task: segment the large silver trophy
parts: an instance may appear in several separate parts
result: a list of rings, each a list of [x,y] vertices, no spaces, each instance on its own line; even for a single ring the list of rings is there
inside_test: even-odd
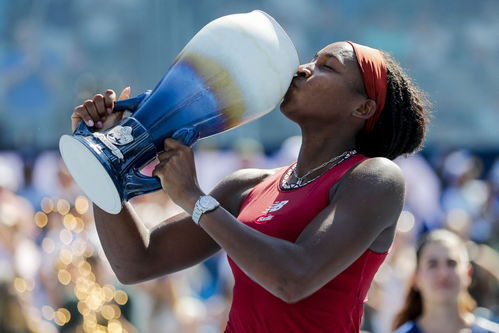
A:
[[[162,150],[164,138],[172,137],[189,146],[198,139],[210,136],[230,129],[262,116],[275,108],[286,92],[299,63],[295,47],[281,26],[269,15],[261,11],[253,11],[249,13],[224,16],[211,22],[198,32],[180,53],[162,79],[152,92],[147,92],[134,98],[116,103],[115,110],[130,109],[133,114],[104,132],[91,132],[83,122],[72,135],[63,135],[60,140],[60,152],[69,171],[77,183],[89,198],[103,210],[115,214],[121,211],[122,203],[135,196],[161,189],[161,184],[157,178],[144,176],[139,172],[140,168],[152,160]]]

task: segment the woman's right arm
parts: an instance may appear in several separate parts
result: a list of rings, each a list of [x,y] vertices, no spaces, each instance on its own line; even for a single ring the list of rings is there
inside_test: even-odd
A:
[[[134,212],[133,207],[127,202],[120,213],[116,215],[107,213],[94,205],[94,217],[99,238],[105,253],[112,267],[120,282],[127,284],[143,281],[181,270],[201,262],[220,250],[220,246],[200,227],[193,222],[191,216],[186,213],[181,213],[166,220],[150,231],[147,230]],[[237,216],[243,199],[250,189],[263,180],[270,172],[263,170],[247,169],[237,171],[220,182],[210,193],[220,204],[234,216]]]
[[[126,203],[120,213],[116,215],[109,214],[94,205],[94,214],[95,222],[100,241],[113,270],[120,282],[126,284],[139,282],[177,271],[196,264],[209,257],[219,250],[219,246],[199,227],[193,222],[188,214],[182,213],[168,219],[151,231],[147,230],[138,218],[130,204]]]

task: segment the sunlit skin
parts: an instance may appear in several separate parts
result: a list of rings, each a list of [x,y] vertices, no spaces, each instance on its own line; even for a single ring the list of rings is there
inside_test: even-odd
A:
[[[424,331],[428,333],[437,332],[456,332],[460,329],[464,329],[469,326],[473,318],[468,314],[459,313],[458,308],[458,300],[461,293],[465,292],[471,282],[471,267],[462,246],[452,242],[440,241],[435,241],[427,244],[422,250],[415,278],[415,287],[420,291],[423,301],[423,314],[419,320],[419,324]]]

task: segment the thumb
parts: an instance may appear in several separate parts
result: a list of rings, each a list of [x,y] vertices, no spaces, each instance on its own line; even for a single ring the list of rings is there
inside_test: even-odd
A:
[[[129,85],[128,87],[124,88],[122,92],[121,92],[119,97],[118,100],[121,100],[130,98],[131,89]]]

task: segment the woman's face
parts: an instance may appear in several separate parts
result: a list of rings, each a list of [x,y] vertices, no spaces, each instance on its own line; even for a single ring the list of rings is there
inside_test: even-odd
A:
[[[450,304],[457,303],[459,294],[467,289],[471,281],[470,274],[470,266],[466,256],[463,252],[463,250],[458,244],[444,241],[434,241],[425,245],[422,250],[417,271],[415,285],[422,295],[424,301],[439,304]]]
[[[281,105],[282,112],[292,120],[298,120],[302,117],[319,117],[318,121],[349,117],[352,111],[356,109],[366,98],[361,92],[363,88],[361,73],[355,58],[352,46],[345,42],[338,42],[329,45],[321,50],[317,54],[309,63],[301,65],[287,92]]]

